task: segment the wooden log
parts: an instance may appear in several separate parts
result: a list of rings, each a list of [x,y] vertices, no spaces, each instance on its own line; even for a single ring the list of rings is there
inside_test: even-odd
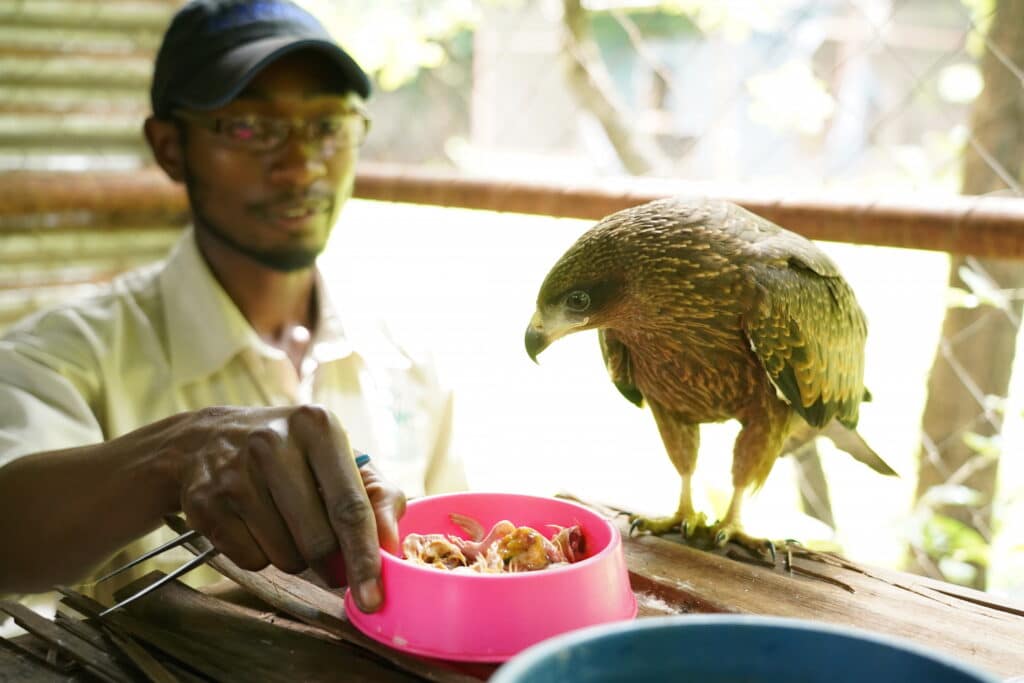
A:
[[[792,559],[792,571],[767,567],[692,548],[666,538],[647,536],[628,538],[628,521],[620,517],[617,523],[624,536],[624,546],[633,584],[641,604],[666,605],[678,612],[727,612],[807,619],[896,636],[1003,676],[1024,675],[1024,609],[987,594],[900,572],[860,566],[832,555],[798,550]]]
[[[998,197],[955,196],[936,199],[928,198],[885,199],[828,195],[806,197],[745,194],[720,186],[636,178],[619,178],[580,184],[489,179],[367,163],[359,167],[354,196],[366,199],[524,213],[595,220],[616,211],[660,197],[681,194],[726,198],[811,239],[941,251],[991,258],[1024,259],[1024,200]],[[52,224],[74,230],[70,216],[84,216],[79,224],[117,223],[111,217],[129,215],[139,221],[148,216],[152,224],[172,225],[188,211],[183,192],[155,169],[128,173],[114,172],[90,174],[15,172],[4,174],[0,186],[0,233],[15,230],[33,215],[45,215]]]
[[[73,230],[104,223],[113,227],[135,222],[135,228],[151,225],[166,228],[187,215],[187,205],[182,187],[171,182],[158,170],[149,169],[138,172],[109,172],[84,174],[16,171],[0,175],[0,232],[30,232],[66,226]]]
[[[565,183],[494,180],[397,167],[364,164],[358,176],[354,195],[361,198],[515,212],[597,220],[613,212],[659,198],[674,195],[704,196],[730,200],[770,220],[811,239],[942,251],[1003,258],[1024,258],[1024,201],[1012,198],[955,196],[942,198],[890,199],[817,194],[813,196],[755,194],[719,185],[638,178],[619,178],[583,183]]]

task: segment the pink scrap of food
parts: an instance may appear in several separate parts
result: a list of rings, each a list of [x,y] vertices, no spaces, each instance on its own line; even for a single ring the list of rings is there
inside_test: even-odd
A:
[[[564,527],[550,525],[557,530],[550,540],[538,531],[529,527],[515,525],[507,520],[501,520],[485,533],[482,525],[476,519],[456,513],[450,513],[449,518],[464,531],[469,538],[440,533],[428,534],[409,533],[403,540],[402,546],[404,558],[415,563],[446,570],[486,573],[508,573],[539,570],[572,563],[585,557],[585,538],[579,525]]]

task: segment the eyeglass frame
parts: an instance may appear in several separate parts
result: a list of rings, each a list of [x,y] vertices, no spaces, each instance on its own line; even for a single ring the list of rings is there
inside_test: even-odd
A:
[[[198,125],[214,134],[233,148],[259,154],[273,153],[284,147],[298,128],[303,130],[302,140],[306,143],[319,144],[324,152],[331,142],[340,142],[332,134],[314,135],[311,131],[312,126],[327,119],[343,118],[357,115],[363,122],[362,132],[356,142],[339,146],[337,150],[357,148],[363,144],[370,130],[372,121],[366,109],[360,103],[353,101],[346,101],[346,111],[316,116],[311,118],[266,116],[258,114],[236,114],[212,115],[201,112],[183,109],[175,109],[171,114],[173,118]],[[267,148],[260,149],[244,141],[230,138],[225,131],[226,124],[240,120],[261,121],[268,122],[277,127],[283,127],[284,133],[279,141]],[[332,153],[336,150],[332,149],[327,153]]]

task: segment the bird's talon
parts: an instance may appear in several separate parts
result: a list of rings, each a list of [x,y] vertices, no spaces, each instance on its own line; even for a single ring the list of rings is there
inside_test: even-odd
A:
[[[715,540],[715,544],[720,547],[726,544],[729,538],[728,534],[724,531],[719,531],[716,535]]]
[[[765,541],[765,545],[770,555],[773,566],[776,562],[777,554],[775,545],[771,540]]]

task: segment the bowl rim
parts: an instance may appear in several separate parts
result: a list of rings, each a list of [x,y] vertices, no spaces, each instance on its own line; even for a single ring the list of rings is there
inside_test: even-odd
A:
[[[536,571],[501,573],[455,572],[417,564],[383,548],[380,549],[382,561],[400,567],[401,571],[424,572],[426,576],[437,577],[443,576],[456,577],[450,580],[518,581],[533,580],[556,573],[577,572],[586,571],[589,566],[603,560],[610,554],[614,553],[622,543],[621,536],[617,527],[599,513],[579,503],[561,498],[506,492],[473,491],[448,493],[426,496],[408,501],[406,511],[411,506],[423,501],[435,502],[447,499],[490,497],[501,497],[540,501],[547,503],[553,502],[583,511],[605,526],[609,531],[609,542],[599,551],[579,561],[563,566],[552,567]],[[404,539],[399,538],[400,546]]]
[[[790,631],[820,632],[855,640],[866,641],[892,649],[901,650],[973,677],[980,683],[1000,683],[1000,679],[992,672],[973,664],[964,663],[952,656],[903,637],[875,632],[861,628],[801,618],[760,615],[715,614],[688,614],[648,617],[626,622],[614,622],[585,627],[547,639],[525,649],[503,664],[489,680],[493,683],[512,683],[523,678],[539,660],[549,658],[583,643],[626,631],[651,631],[682,625],[697,627],[712,625],[729,625],[741,627],[778,628]]]

